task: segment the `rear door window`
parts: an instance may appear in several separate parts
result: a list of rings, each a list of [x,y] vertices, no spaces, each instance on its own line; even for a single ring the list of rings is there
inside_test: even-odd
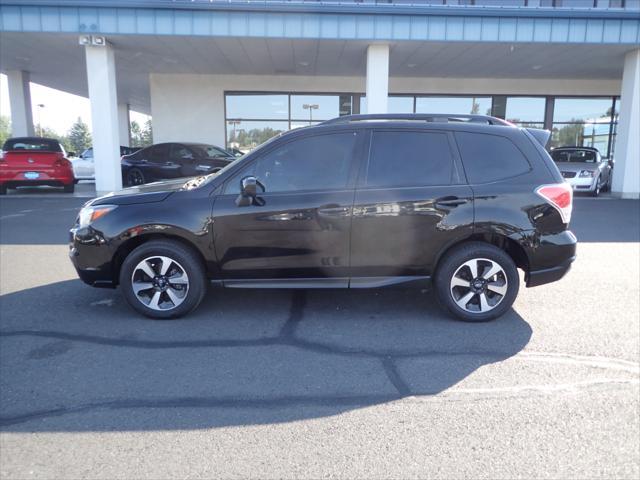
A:
[[[465,132],[456,132],[455,135],[462,158],[465,171],[469,182],[473,184],[492,182],[525,174],[531,170],[531,166],[522,151],[508,138],[503,136],[490,134]]]
[[[365,185],[369,187],[392,187],[451,185],[453,169],[453,158],[447,134],[439,132],[403,131],[374,131],[371,143],[369,161],[366,174]]]

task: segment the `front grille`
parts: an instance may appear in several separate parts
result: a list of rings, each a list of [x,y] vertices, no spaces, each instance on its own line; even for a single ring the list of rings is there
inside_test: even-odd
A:
[[[562,176],[565,178],[573,178],[576,176],[576,172],[572,172],[562,171]]]

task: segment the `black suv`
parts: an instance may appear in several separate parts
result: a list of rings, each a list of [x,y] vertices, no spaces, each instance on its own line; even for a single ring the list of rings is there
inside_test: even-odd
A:
[[[527,287],[559,280],[568,270],[576,252],[576,238],[568,229],[572,206],[572,192],[544,148],[549,132],[516,127],[502,120],[487,116],[397,115],[348,115],[279,135],[215,174],[131,188],[92,200],[83,207],[71,232],[70,256],[82,280],[96,287],[120,285],[129,304],[142,314],[159,319],[180,317],[196,308],[206,293],[208,282],[231,288],[368,288],[402,284],[433,285],[440,304],[459,318],[479,322],[502,315],[513,304],[519,289],[518,267],[523,270]]]

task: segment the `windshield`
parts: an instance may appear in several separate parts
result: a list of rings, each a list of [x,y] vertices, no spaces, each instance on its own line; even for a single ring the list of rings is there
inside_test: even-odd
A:
[[[233,157],[233,155],[226,151],[221,148],[211,145],[196,144],[187,145],[193,150],[194,150],[199,157],[211,158],[220,157]]]
[[[595,151],[587,150],[555,150],[551,152],[551,156],[555,162],[570,162],[593,163],[597,163],[597,154]]]
[[[3,147],[3,151],[18,151],[25,150],[30,151],[61,152],[62,150],[58,141],[54,140],[39,138],[17,138],[15,139],[10,139],[6,141]]]

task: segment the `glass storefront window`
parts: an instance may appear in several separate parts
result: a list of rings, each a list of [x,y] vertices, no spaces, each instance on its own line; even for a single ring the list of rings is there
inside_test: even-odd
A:
[[[289,121],[262,121],[240,120],[227,120],[226,125],[227,148],[236,148],[246,153],[267,140],[289,129]]]
[[[491,115],[492,97],[439,97],[416,97],[416,113],[454,114],[470,114]]]
[[[388,113],[413,113],[413,96],[388,96]],[[362,96],[360,99],[360,114],[367,114],[367,106],[366,97]]]
[[[506,120],[521,125],[534,123],[544,125],[545,109],[545,103],[546,101],[544,97],[507,97],[506,102],[506,112],[505,116]]]
[[[554,104],[554,109],[553,122],[569,122],[569,123],[594,121],[601,118],[609,120],[611,115],[612,101],[612,97],[606,98],[556,98]]]
[[[327,120],[339,116],[340,110],[340,95],[291,95],[291,120]]]
[[[228,94],[226,97],[226,117],[229,119],[279,119],[288,120],[289,116],[288,101],[288,95],[278,94],[251,94],[247,95],[243,94]]]
[[[553,124],[551,144],[552,148],[564,146],[585,146],[597,148],[602,156],[606,158],[608,154],[610,131],[610,123],[608,121],[599,123],[579,123],[557,124]]]

